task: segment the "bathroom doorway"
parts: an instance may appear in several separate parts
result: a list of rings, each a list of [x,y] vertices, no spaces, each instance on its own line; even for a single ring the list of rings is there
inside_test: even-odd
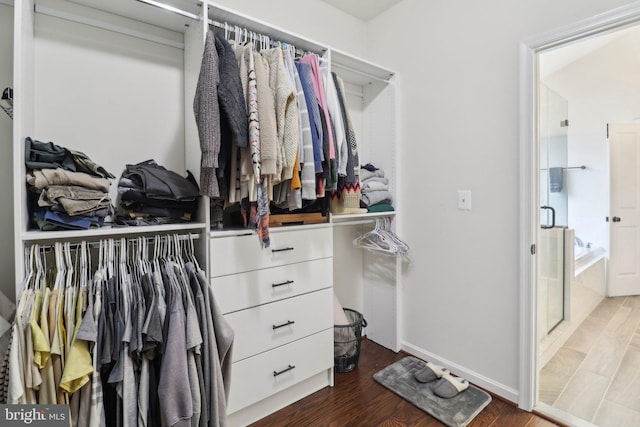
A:
[[[601,426],[640,425],[640,398],[623,391],[640,388],[640,380],[635,380],[639,371],[640,347],[640,297],[609,298],[606,273],[609,250],[609,189],[610,175],[607,123],[640,121],[640,62],[634,60],[640,53],[640,26],[636,25],[577,40],[538,54],[539,110],[538,125],[540,206],[562,206],[559,202],[543,198],[544,192],[554,188],[566,198],[566,220],[550,229],[547,209],[541,209],[537,237],[538,255],[537,259],[538,321],[537,362],[538,366],[537,409],[573,424],[585,422]],[[567,145],[566,163],[551,164],[547,138],[548,118],[565,126]],[[563,318],[549,330],[548,319],[554,303],[547,290],[554,286],[549,278],[554,272],[557,282],[563,270]],[[553,115],[556,109],[549,101],[549,93],[567,103],[567,118],[559,121]],[[556,244],[549,244],[549,232],[557,228],[564,228],[554,236]],[[546,169],[556,168],[554,182]]]

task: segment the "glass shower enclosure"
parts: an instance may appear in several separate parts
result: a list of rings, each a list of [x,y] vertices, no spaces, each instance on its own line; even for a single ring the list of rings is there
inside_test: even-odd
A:
[[[568,102],[548,87],[542,84],[540,88],[540,114],[539,118],[540,152],[540,172],[539,176],[540,202],[538,251],[538,327],[540,340],[553,330],[564,318],[564,275],[564,231],[567,227],[567,216],[568,196],[566,178],[566,169],[568,165]]]

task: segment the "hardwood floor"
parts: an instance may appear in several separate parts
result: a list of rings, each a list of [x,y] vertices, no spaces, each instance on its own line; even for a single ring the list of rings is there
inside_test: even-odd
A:
[[[540,400],[556,408],[602,427],[640,426],[640,296],[607,298],[600,303],[540,372]]]
[[[401,352],[397,354],[371,341],[364,339],[362,343],[361,354],[358,367],[352,372],[335,374],[335,387],[327,387],[253,424],[254,427],[265,426],[329,426],[333,427],[352,426],[387,426],[391,427],[410,426],[443,426],[440,422],[374,381],[373,374],[390,364],[405,357],[406,353]],[[547,427],[556,425],[538,416],[521,410],[493,395],[492,401],[468,426],[473,427]]]

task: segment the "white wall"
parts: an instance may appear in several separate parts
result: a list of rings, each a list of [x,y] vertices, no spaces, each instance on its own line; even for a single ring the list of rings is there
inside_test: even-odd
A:
[[[367,27],[366,23],[328,4],[318,0],[271,0],[267,1],[247,0],[216,0],[214,2],[253,17],[272,25],[320,43],[326,44],[357,56],[362,56],[366,53],[367,39]]]
[[[64,147],[81,151],[118,178],[127,165],[153,159],[168,169],[182,174],[184,170],[184,84],[183,50],[105,30],[37,13],[36,18],[35,58],[35,123],[32,138],[46,142],[50,141]],[[112,180],[110,194],[115,204],[117,192],[117,180]],[[69,87],[83,88],[68,92]]]
[[[2,155],[0,155],[0,194],[2,198],[0,202],[0,273],[0,290],[8,296],[13,299],[15,294],[13,244],[13,211],[12,196],[13,192],[12,175],[12,122],[4,112],[0,111],[0,145],[2,149]],[[13,7],[0,4],[0,91],[6,87],[12,86],[13,76]]]
[[[627,34],[585,56],[545,78],[546,83],[569,101],[569,166],[585,165],[589,168],[585,170],[575,170],[568,173],[569,207],[569,225],[576,230],[576,235],[584,241],[608,248],[608,224],[603,220],[609,213],[608,162],[608,146],[606,142],[606,123],[636,122],[640,116],[640,82],[637,77],[640,73],[640,30]]]
[[[628,3],[624,0],[570,0],[559,2],[548,0],[495,0],[491,2],[431,0],[405,0],[369,23],[369,46],[371,59],[398,71],[400,78],[401,175],[400,234],[413,249],[414,265],[404,271],[404,339],[407,344],[427,351],[484,377],[508,394],[518,388],[519,337],[518,246],[519,162],[518,137],[519,43],[523,40]],[[456,210],[458,189],[472,189],[472,211]]]

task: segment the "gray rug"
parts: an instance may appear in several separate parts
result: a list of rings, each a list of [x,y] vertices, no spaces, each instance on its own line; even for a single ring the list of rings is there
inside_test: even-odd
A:
[[[415,381],[414,374],[425,366],[425,362],[413,357],[406,357],[374,374],[376,381],[448,426],[453,427],[464,427],[485,407],[491,402],[491,396],[471,384],[468,389],[449,399],[444,399],[434,395],[431,388],[438,380],[426,384]]]

